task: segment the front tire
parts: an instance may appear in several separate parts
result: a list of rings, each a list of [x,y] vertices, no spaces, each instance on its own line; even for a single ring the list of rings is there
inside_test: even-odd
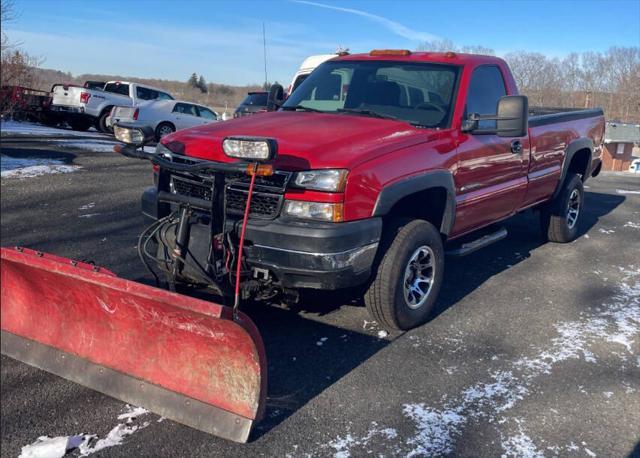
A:
[[[541,211],[541,226],[543,234],[549,241],[559,243],[567,243],[573,241],[577,237],[578,233],[579,220],[581,216],[584,203],[584,190],[582,181],[580,175],[576,174],[572,174],[567,177],[559,194],[548,206]]]
[[[437,229],[429,222],[422,220],[410,220],[412,221],[399,223],[385,235],[381,249],[388,247],[382,256],[373,280],[365,295],[365,302],[371,316],[385,329],[405,330],[413,328],[426,321],[435,303],[441,286],[444,273],[444,250],[441,237]]]

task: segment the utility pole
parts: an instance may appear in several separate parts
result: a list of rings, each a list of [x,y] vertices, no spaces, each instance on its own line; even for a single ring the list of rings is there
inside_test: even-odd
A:
[[[267,86],[268,79],[267,74],[267,65],[266,44],[266,37],[265,28],[265,24],[263,21],[263,45],[264,65],[264,83],[265,89],[269,89],[265,86]]]

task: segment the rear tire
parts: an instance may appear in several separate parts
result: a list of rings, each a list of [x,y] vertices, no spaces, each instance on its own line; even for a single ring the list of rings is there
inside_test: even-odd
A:
[[[97,121],[96,126],[99,131],[103,133],[109,134],[113,132],[111,128],[107,127],[106,122],[106,121],[110,114],[111,109],[107,109],[100,115]]]
[[[584,193],[583,184],[580,175],[576,174],[572,174],[567,176],[560,192],[552,202],[541,211],[541,227],[543,235],[548,241],[559,243],[567,243],[575,240],[578,234],[578,228],[584,202]]]
[[[156,128],[155,134],[157,139],[155,140],[160,141],[161,138],[174,132],[176,131],[175,126],[172,124],[168,122],[161,122]]]
[[[364,297],[367,308],[372,317],[385,329],[405,330],[413,328],[426,321],[435,303],[441,286],[444,273],[444,251],[442,239],[437,229],[429,222],[422,220],[404,220],[396,223],[385,235],[380,249],[385,251],[381,252],[382,257],[378,265],[375,276]]]

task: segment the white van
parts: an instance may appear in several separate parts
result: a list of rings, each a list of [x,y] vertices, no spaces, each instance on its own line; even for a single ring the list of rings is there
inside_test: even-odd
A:
[[[290,85],[289,86],[286,91],[287,96],[291,94],[306,78],[316,67],[328,60],[346,53],[345,51],[343,51],[330,54],[314,55],[309,57],[304,60],[299,69],[295,74]]]

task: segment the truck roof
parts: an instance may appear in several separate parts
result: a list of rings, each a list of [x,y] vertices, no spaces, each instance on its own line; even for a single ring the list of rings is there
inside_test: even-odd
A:
[[[105,83],[105,85],[108,84],[126,84],[131,85],[135,84],[137,86],[146,88],[162,92],[168,93],[168,91],[160,88],[143,83],[136,82],[134,81],[112,80]]]
[[[348,61],[352,60],[363,61],[377,61],[384,60],[388,61],[429,62],[443,63],[455,65],[483,64],[505,62],[501,58],[493,56],[470,54],[451,52],[413,52],[402,50],[376,50],[369,53],[352,54],[336,57],[333,61]]]

